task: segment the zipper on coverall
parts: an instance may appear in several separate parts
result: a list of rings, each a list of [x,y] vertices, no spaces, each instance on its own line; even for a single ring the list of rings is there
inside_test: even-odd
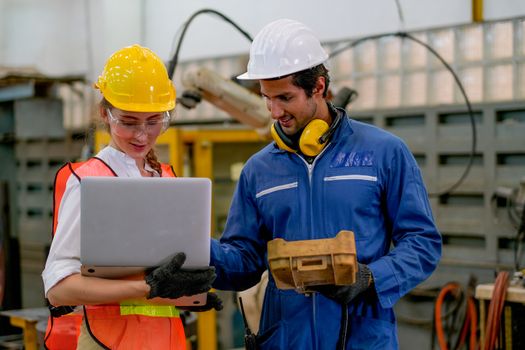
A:
[[[308,235],[311,240],[314,236],[313,229],[314,225],[313,204],[313,193],[312,176],[315,165],[317,161],[322,155],[332,144],[330,142],[315,158],[311,165],[303,157],[296,153],[294,153],[306,166],[308,175],[309,187],[309,198],[310,224],[309,222],[310,229]],[[317,302],[316,293],[311,293],[312,303],[312,307],[313,333],[313,338],[314,350],[317,350],[319,346],[318,343],[318,338],[316,322],[317,314]]]

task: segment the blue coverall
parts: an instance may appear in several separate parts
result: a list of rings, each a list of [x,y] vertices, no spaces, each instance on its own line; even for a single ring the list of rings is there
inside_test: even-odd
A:
[[[405,294],[429,276],[437,266],[441,253],[441,236],[435,225],[419,168],[407,146],[401,139],[377,127],[350,119],[343,110],[344,114],[342,121],[322,153],[310,164],[297,154],[279,149],[273,142],[251,157],[244,166],[233,198],[224,233],[219,241],[213,239],[211,247],[211,264],[216,267],[217,277],[213,287],[223,290],[244,290],[257,283],[263,271],[267,268],[267,242],[275,238],[282,238],[288,241],[334,237],[341,230],[352,230],[355,234],[358,261],[369,266],[373,276],[373,289],[357,297],[348,307],[350,325],[346,349],[398,349],[396,322],[392,306]],[[278,290],[270,273],[259,329],[261,349],[336,349],[341,321],[341,306],[317,292],[308,297],[291,290]]]

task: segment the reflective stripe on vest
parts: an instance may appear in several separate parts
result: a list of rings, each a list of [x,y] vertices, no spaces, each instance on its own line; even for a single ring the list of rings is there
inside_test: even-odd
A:
[[[87,311],[91,320],[93,314],[97,317],[104,318],[112,318],[120,316],[132,315],[136,315],[152,317],[179,317],[179,311],[175,306],[169,305],[158,305],[144,304],[144,302],[140,300],[133,301],[131,300],[121,301],[121,304],[110,304],[86,306]]]
[[[149,305],[139,302],[135,304],[131,304],[127,303],[120,303],[120,315],[140,315],[154,317],[179,317],[179,312],[176,307],[167,305]]]

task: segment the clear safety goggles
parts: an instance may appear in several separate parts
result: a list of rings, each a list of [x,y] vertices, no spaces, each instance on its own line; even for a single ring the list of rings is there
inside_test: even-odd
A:
[[[157,117],[149,119],[143,122],[139,122],[135,120],[123,120],[118,118],[114,116],[109,108],[106,108],[110,123],[114,124],[116,129],[122,133],[133,134],[144,132],[148,134],[153,134],[160,133],[164,131],[168,128],[171,117],[170,113],[166,111],[161,113],[157,119]]]

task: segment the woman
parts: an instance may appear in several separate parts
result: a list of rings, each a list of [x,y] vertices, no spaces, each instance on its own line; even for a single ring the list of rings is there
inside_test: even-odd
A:
[[[101,92],[100,115],[111,136],[111,143],[94,157],[75,168],[69,167],[71,175],[64,180],[65,188],[56,205],[54,230],[55,234],[43,274],[46,297],[52,306],[84,305],[83,319],[77,349],[107,348],[116,349],[185,349],[185,335],[178,311],[174,306],[148,304],[147,300],[155,297],[176,298],[208,291],[215,277],[214,269],[188,270],[181,268],[185,258],[183,253],[176,254],[171,261],[161,266],[148,270],[143,278],[132,280],[114,280],[83,276],[80,272],[80,180],[85,176],[153,177],[175,176],[170,166],[159,163],[153,149],[156,139],[169,125],[170,113],[175,107],[175,90],[159,57],[149,49],[136,45],[116,51],[107,61],[104,70],[95,85]],[[218,309],[222,307],[220,300],[213,294],[209,293],[207,306],[191,311],[203,311],[213,308]],[[63,342],[53,337],[52,327],[48,325],[46,345],[52,347]],[[55,192],[60,185],[57,178]]]

